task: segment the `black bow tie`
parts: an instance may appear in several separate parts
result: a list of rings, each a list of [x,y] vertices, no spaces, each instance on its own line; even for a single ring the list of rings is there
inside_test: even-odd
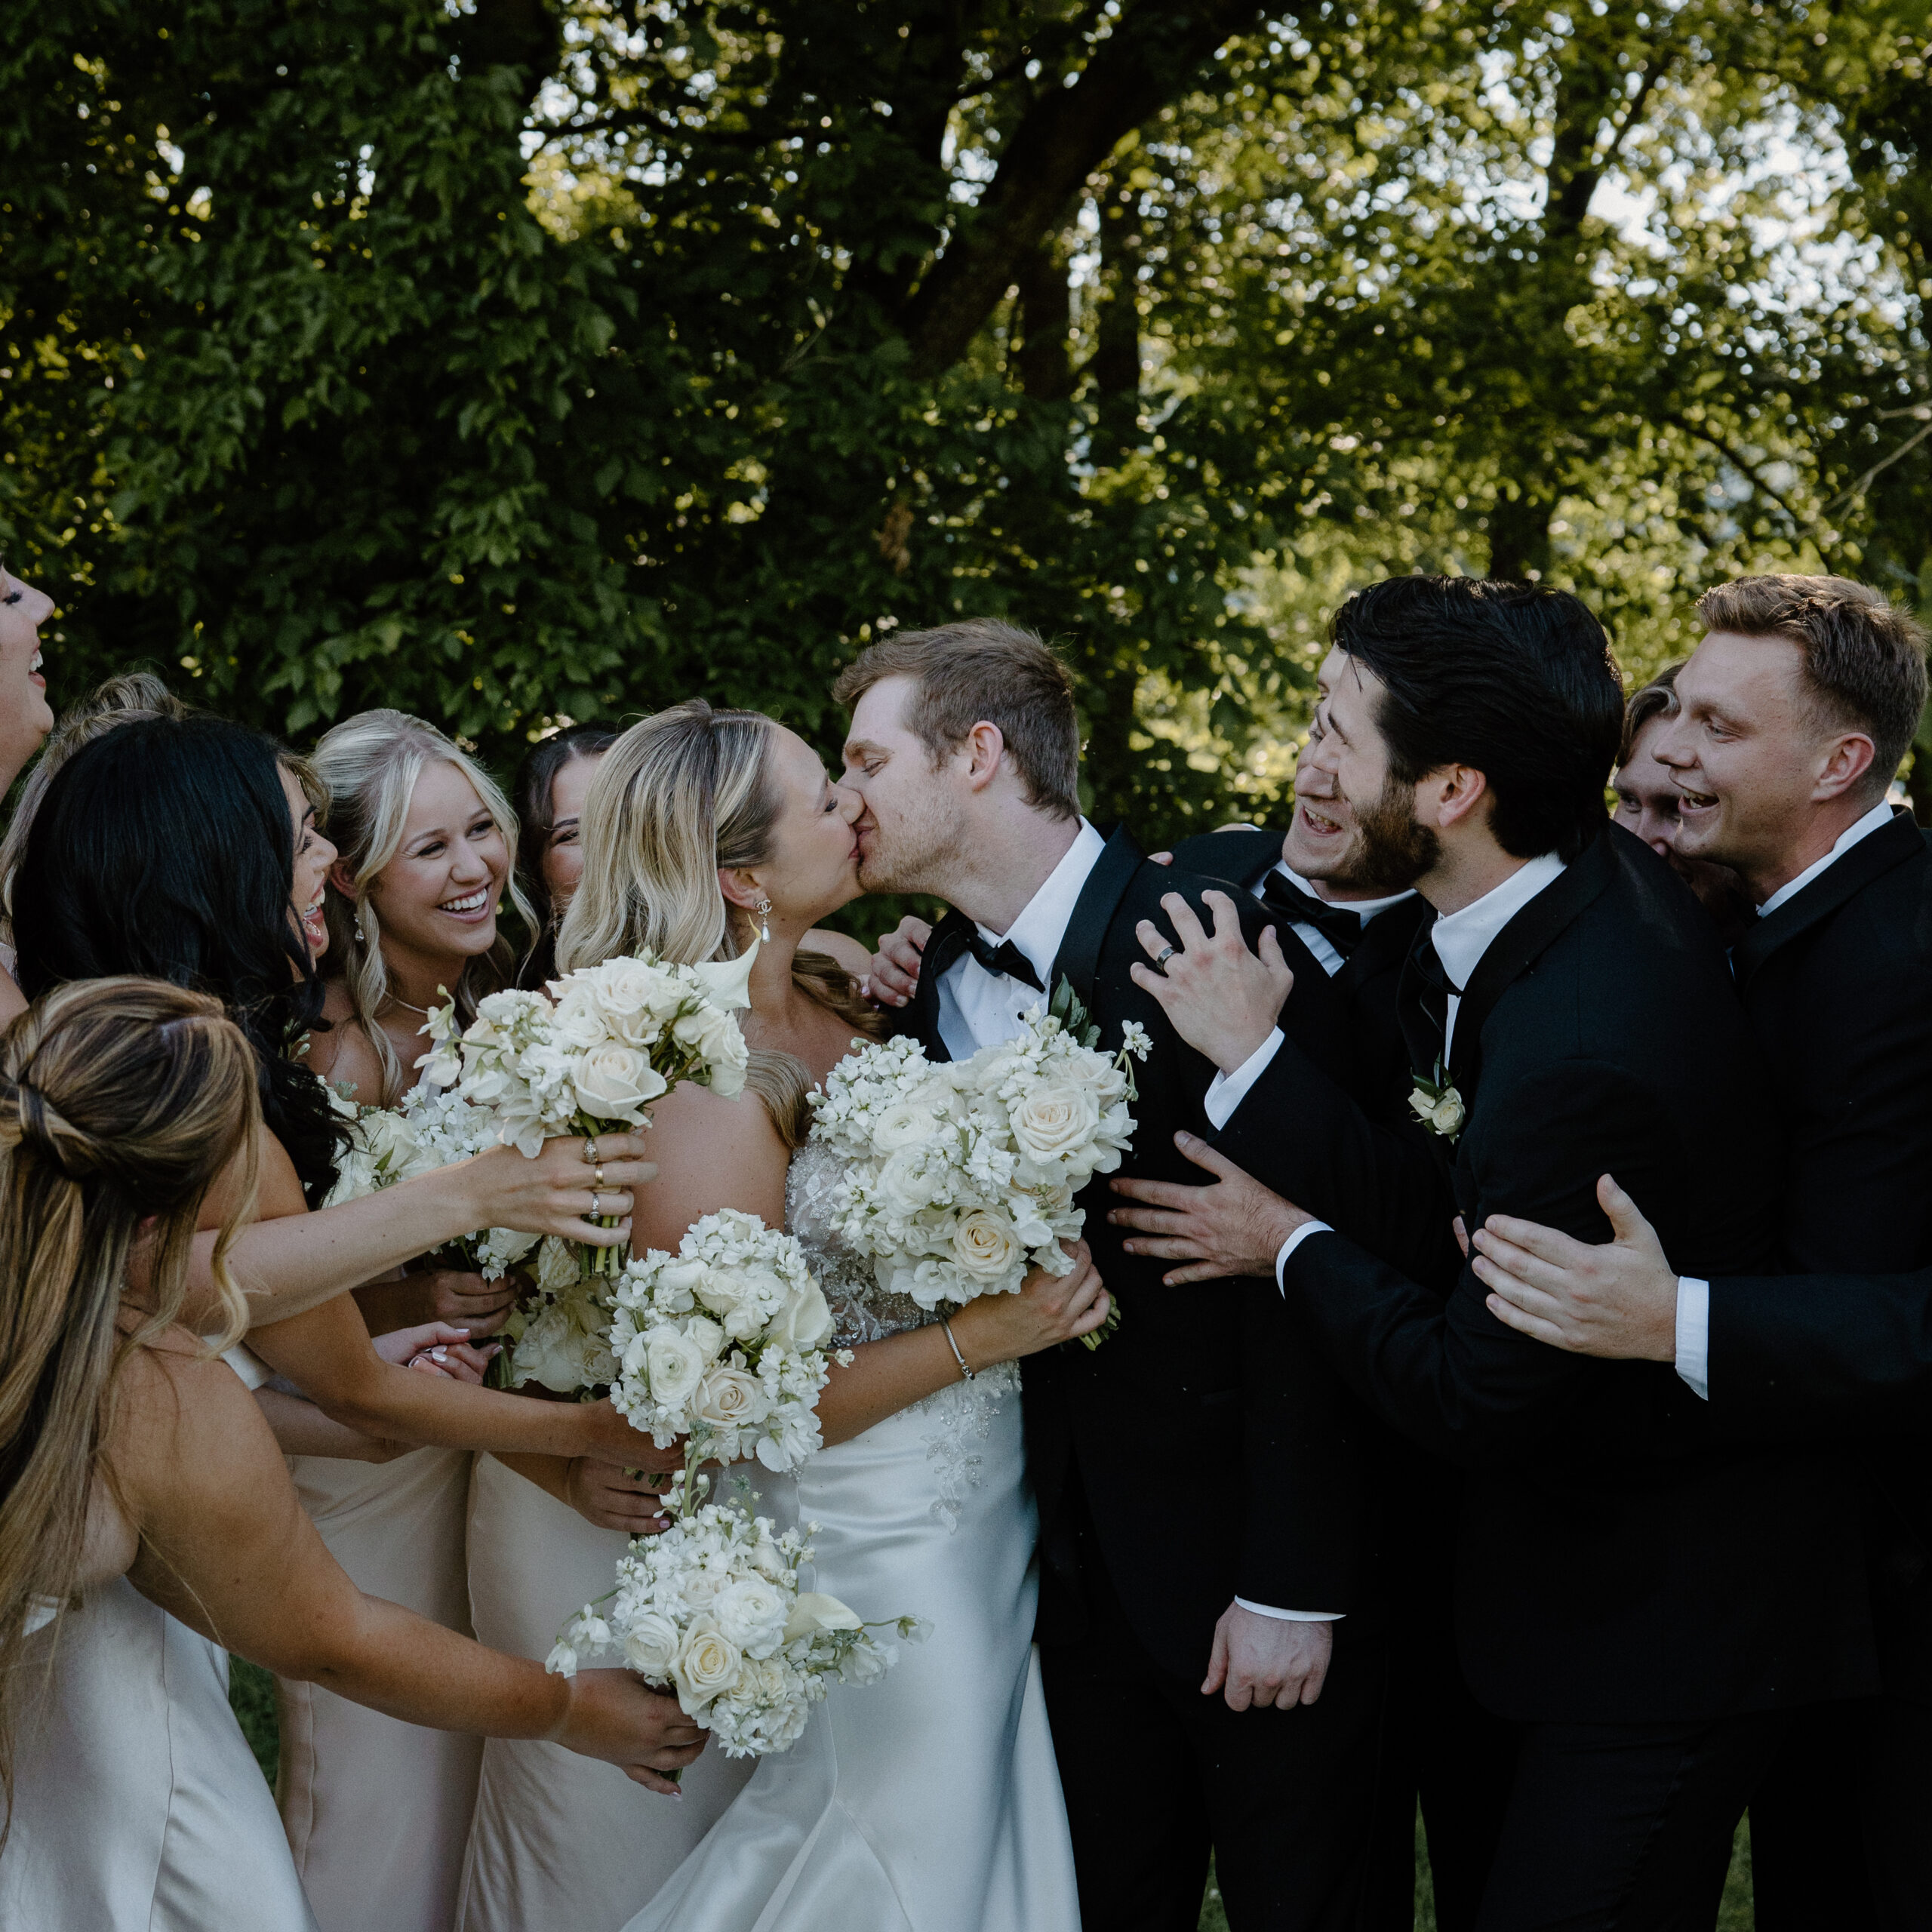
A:
[[[968,936],[966,942],[973,957],[989,974],[1007,976],[1040,992],[1045,991],[1030,961],[1011,940],[1002,940],[996,945],[988,942],[975,931]]]
[[[1331,905],[1294,885],[1278,869],[1271,870],[1263,882],[1260,895],[1263,903],[1291,923],[1314,927],[1345,961],[1361,937],[1364,926],[1358,914],[1346,906]]]

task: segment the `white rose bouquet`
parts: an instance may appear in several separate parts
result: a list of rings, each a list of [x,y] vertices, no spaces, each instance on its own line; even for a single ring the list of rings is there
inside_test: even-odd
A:
[[[894,1629],[905,1640],[922,1641],[931,1626],[910,1615],[869,1626],[836,1598],[798,1589],[798,1570],[811,1559],[811,1546],[795,1531],[775,1534],[772,1522],[739,1508],[709,1503],[681,1515],[663,1534],[635,1540],[618,1564],[615,1590],[571,1620],[546,1663],[552,1672],[572,1676],[582,1659],[620,1651],[626,1663],[648,1682],[676,1695],[685,1712],[734,1758],[786,1751],[802,1735],[811,1705],[823,1700],[832,1678],[857,1686],[875,1682],[897,1659],[894,1648],[875,1641],[871,1630]]]
[[[426,1061],[429,1078],[493,1116],[496,1137],[534,1158],[547,1137],[575,1133],[591,1139],[615,1130],[648,1125],[648,1104],[684,1080],[695,1081],[728,1097],[742,1091],[749,1056],[734,1010],[749,1005],[748,980],[757,947],[731,961],[689,965],[661,961],[650,956],[620,957],[550,982],[549,995],[509,989],[481,1000],[475,1021],[458,1035],[453,1002],[433,1011],[426,1028],[434,1044]],[[620,1262],[617,1249],[588,1249],[581,1257],[585,1272],[614,1275]]]
[[[966,1062],[934,1065],[910,1037],[862,1045],[834,1069],[816,1105],[812,1138],[835,1149],[844,1170],[835,1198],[844,1238],[872,1257],[879,1285],[930,1310],[986,1294],[1017,1291],[1032,1267],[1065,1275],[1073,1266],[1060,1243],[1079,1234],[1085,1219],[1073,1198],[1095,1174],[1115,1171],[1135,1130],[1130,1057],[1145,1059],[1152,1044],[1143,1028],[1128,1023],[1118,1052],[1110,1057],[1096,1050],[1098,1035],[1063,980],[1051,1010],[1035,1008],[1019,1038],[983,1048]],[[1084,1339],[1097,1346],[1106,1330]]]
[[[833,1321],[797,1239],[749,1214],[728,1209],[702,1218],[685,1232],[676,1256],[654,1250],[629,1261],[611,1292],[607,1346],[617,1366],[610,1392],[613,1405],[661,1448],[686,1437],[686,1505],[697,1466],[706,1461],[731,1462],[751,1454],[774,1472],[795,1468],[822,1444],[815,1403],[827,1380]]]

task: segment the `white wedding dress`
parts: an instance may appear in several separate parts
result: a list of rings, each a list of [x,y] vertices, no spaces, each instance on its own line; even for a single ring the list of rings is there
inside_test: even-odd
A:
[[[872,1687],[834,1686],[790,1752],[762,1758],[739,1797],[626,1932],[1074,1932],[1079,1921],[1072,1857],[1032,1632],[1035,1615],[1036,1513],[1024,1466],[1017,1371],[1009,1364],[940,1392],[814,1457],[795,1478],[762,1478],[758,1512],[814,1526],[815,1573],[806,1585],[835,1595],[870,1622],[911,1612],[931,1619],[934,1632],[924,1644],[899,1644],[897,1665]],[[836,1319],[840,1346],[878,1339],[931,1319],[913,1303],[881,1293],[868,1263],[844,1247],[827,1223],[836,1164],[828,1150],[808,1145],[792,1160],[786,1209]]]

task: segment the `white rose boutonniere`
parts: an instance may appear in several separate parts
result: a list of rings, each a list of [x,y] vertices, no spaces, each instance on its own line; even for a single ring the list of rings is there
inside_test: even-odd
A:
[[[1453,1142],[1462,1131],[1466,1117],[1466,1106],[1458,1090],[1448,1081],[1441,1060],[1437,1060],[1432,1078],[1417,1074],[1408,1101],[1412,1109],[1432,1132]]]

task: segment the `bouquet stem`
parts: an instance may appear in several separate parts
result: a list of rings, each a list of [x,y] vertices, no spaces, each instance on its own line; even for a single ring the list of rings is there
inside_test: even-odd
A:
[[[1121,1325],[1121,1310],[1117,1297],[1112,1302],[1108,1315],[1100,1327],[1080,1338],[1084,1347],[1090,1352],[1097,1349]]]

